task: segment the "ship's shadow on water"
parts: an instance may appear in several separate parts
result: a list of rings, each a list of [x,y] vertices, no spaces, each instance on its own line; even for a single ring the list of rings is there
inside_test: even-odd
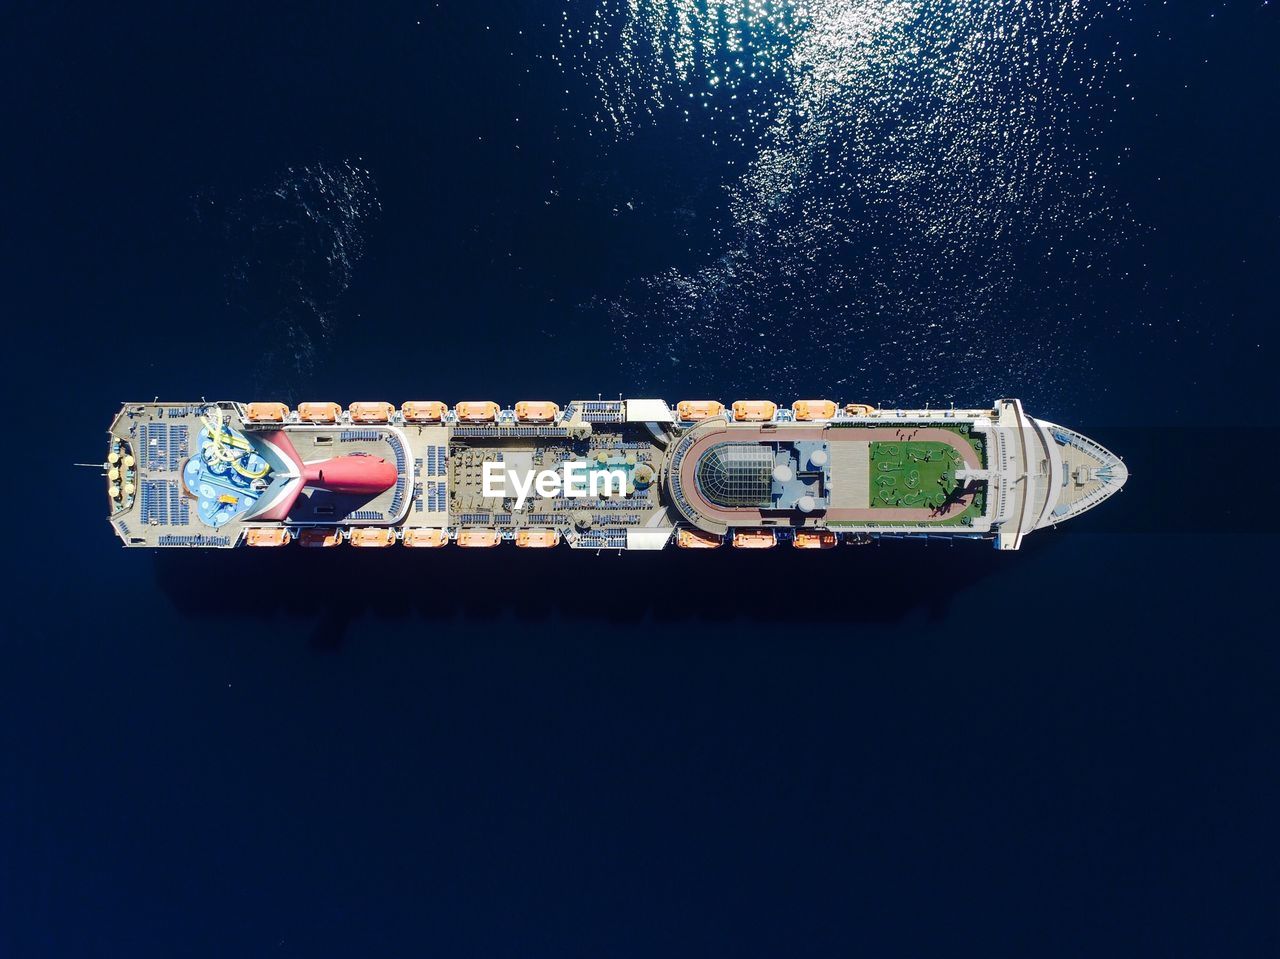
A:
[[[315,649],[340,649],[351,624],[367,617],[377,620],[470,623],[479,628],[509,619],[524,625],[727,625],[742,622],[835,627],[897,623],[909,618],[941,621],[969,588],[1005,567],[1011,557],[997,553],[989,543],[892,543],[809,552],[780,547],[766,553],[729,550],[623,554],[558,549],[539,554],[504,546],[494,550],[302,549],[169,552],[154,556],[156,583],[181,615],[202,620],[272,620],[291,635],[304,632]]]

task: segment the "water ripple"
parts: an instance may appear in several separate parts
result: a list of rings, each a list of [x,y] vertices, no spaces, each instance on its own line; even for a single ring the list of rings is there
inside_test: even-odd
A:
[[[731,224],[722,249],[699,269],[638,278],[619,296],[604,304],[624,345],[631,380],[677,390],[710,381],[727,390],[822,390],[869,402],[974,401],[1005,393],[1042,396],[1076,385],[1088,362],[1082,331],[1094,321],[1089,288],[1106,269],[1108,252],[1123,233],[1126,219],[1098,176],[1097,133],[1112,108],[1106,91],[1119,54],[1114,44],[1094,54],[1089,31],[1123,8],[1030,0],[961,4],[936,0],[821,0],[776,4],[633,0],[625,6],[601,3],[585,41],[565,28],[566,65],[596,84],[601,110],[596,120],[624,139],[642,122],[663,123],[678,117],[690,93],[708,95],[753,154],[746,172],[727,190]],[[724,93],[758,100],[746,120]]]
[[[259,377],[273,388],[288,391],[292,383],[307,378],[319,349],[333,334],[339,300],[351,283],[354,268],[364,255],[366,231],[382,210],[371,174],[348,161],[290,167],[267,184],[224,203],[209,193],[196,199],[198,217],[219,234],[226,259],[224,282],[226,304],[241,318],[254,345]]]

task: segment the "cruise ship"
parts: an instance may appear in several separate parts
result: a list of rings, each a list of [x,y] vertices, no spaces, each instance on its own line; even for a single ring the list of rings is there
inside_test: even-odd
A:
[[[715,400],[598,399],[568,402],[522,401],[507,409],[493,401],[441,402],[306,402],[293,408],[277,402],[126,403],[112,422],[104,471],[111,526],[125,546],[150,548],[317,547],[494,547],[653,550],[665,548],[828,548],[887,539],[986,539],[1002,550],[1017,550],[1028,533],[1072,519],[1119,491],[1129,475],[1120,457],[1076,431],[1027,415],[1017,399],[1001,399],[985,409],[889,409],[824,400],[799,400],[784,408],[769,400]]]

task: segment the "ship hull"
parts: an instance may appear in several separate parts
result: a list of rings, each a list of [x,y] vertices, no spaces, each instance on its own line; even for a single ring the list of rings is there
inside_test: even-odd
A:
[[[998,549],[1018,549],[1027,533],[1073,518],[1121,489],[1128,475],[1120,458],[1082,434],[1027,415],[1018,400],[1002,399],[985,409],[891,410],[820,400],[798,401],[787,410],[767,401],[685,401],[673,407],[658,399],[522,403],[506,408],[490,402],[406,403],[301,404],[296,411],[278,403],[126,403],[111,425],[107,469],[111,525],[125,546],[167,548],[310,545],[374,547],[499,546],[605,549],[828,547],[887,538],[992,540]]]

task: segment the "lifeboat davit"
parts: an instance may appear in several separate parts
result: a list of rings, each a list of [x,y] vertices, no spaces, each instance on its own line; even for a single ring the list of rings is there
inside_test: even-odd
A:
[[[776,533],[771,530],[738,530],[733,533],[732,547],[743,549],[764,549],[771,548],[776,545]]]
[[[835,402],[828,400],[800,400],[791,404],[795,420],[799,421],[830,420],[836,416],[837,408]]]
[[[341,410],[337,403],[329,402],[303,402],[298,407],[298,416],[301,421],[314,424],[332,424],[336,423]]]
[[[771,401],[765,400],[741,400],[734,402],[732,409],[735,421],[744,422],[762,422],[772,420],[777,413],[777,405]]]
[[[276,402],[250,402],[246,409],[245,418],[248,423],[283,423],[289,414],[289,409],[285,404]]]
[[[555,420],[559,415],[560,410],[557,404],[545,401],[520,401],[515,406],[514,410],[518,421],[524,423],[549,423]]]
[[[715,548],[722,545],[723,537],[696,529],[681,527],[677,532],[677,546],[681,548],[691,548],[695,549],[708,548]]]
[[[560,541],[560,536],[557,530],[551,529],[521,528],[516,532],[516,546],[524,548],[550,548],[556,546]]]
[[[677,415],[682,422],[694,422],[720,415],[724,410],[723,404],[713,400],[684,400],[677,403]]]
[[[839,541],[834,531],[824,530],[802,530],[795,533],[793,541],[793,547],[803,549],[827,549],[835,547]]]
[[[448,541],[446,530],[430,528],[416,528],[405,530],[402,542],[404,546],[418,548],[434,548],[444,546]]]
[[[352,546],[370,548],[380,548],[392,545],[396,540],[395,530],[383,527],[366,527],[350,530],[349,541]]]

